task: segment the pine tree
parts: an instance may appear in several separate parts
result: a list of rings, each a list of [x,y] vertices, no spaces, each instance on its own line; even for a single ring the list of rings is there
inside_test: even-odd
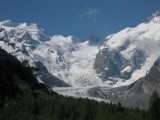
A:
[[[150,120],[160,120],[160,99],[158,94],[155,90],[152,95],[150,100],[148,113],[149,117]]]
[[[11,71],[10,65],[12,64],[12,60],[10,60],[10,61],[5,58],[9,57],[7,56],[8,57],[4,56],[9,54],[6,54],[6,52],[0,48],[0,108],[3,108],[6,101],[6,99],[11,98],[11,97],[14,98],[17,96],[18,91],[19,91],[17,86],[14,83],[13,75],[9,72]],[[0,28],[0,32],[4,31],[4,28]],[[4,37],[0,37],[2,41],[4,41]]]

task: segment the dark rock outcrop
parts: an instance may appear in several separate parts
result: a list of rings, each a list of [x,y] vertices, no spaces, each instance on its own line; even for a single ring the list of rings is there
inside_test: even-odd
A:
[[[88,94],[93,97],[97,97],[109,100],[112,102],[116,103],[120,102],[123,106],[133,108],[139,107],[141,109],[147,109],[148,107],[148,103],[150,99],[151,94],[155,91],[158,91],[156,92],[160,93],[160,57],[154,64],[152,68],[150,70],[148,74],[143,78],[141,78],[137,81],[128,86],[124,86],[115,88],[107,88],[103,87],[93,88],[88,91]]]

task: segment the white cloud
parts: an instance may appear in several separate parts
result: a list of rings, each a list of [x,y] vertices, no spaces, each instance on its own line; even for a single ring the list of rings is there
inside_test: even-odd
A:
[[[96,22],[98,17],[102,15],[102,13],[97,9],[93,9],[89,10],[84,14],[87,15],[88,19],[93,20],[91,21]]]
[[[154,56],[152,55],[160,57],[160,46],[159,48],[160,44],[159,41],[157,41],[153,39],[145,38],[145,40],[141,41],[140,40],[137,44],[137,48],[141,50],[145,51],[145,54],[148,56],[152,56],[150,55]]]
[[[86,18],[93,22],[96,22],[98,18],[102,15],[102,11],[101,13],[98,9],[89,9],[88,7],[84,8],[89,10],[84,10],[86,11],[82,13],[77,16],[79,20],[81,20],[85,18]]]

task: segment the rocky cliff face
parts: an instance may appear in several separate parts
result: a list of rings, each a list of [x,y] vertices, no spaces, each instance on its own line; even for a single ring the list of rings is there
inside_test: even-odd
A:
[[[98,36],[94,35],[90,35],[88,39],[87,40],[90,45],[98,45],[102,42],[100,38]]]
[[[131,84],[131,85],[114,88],[109,88],[103,87],[93,88],[88,91],[89,96],[94,97],[92,96],[104,99],[106,99],[115,103],[119,103],[118,102],[122,103],[122,105],[127,107],[134,108],[138,107],[142,109],[147,109],[151,94],[154,92],[152,91],[158,91],[156,92],[160,93],[160,58],[156,60],[156,61],[152,67],[147,75],[143,78],[141,78],[135,82]]]
[[[132,54],[131,60],[128,60],[119,52],[124,50],[120,49],[115,51],[109,51],[108,48],[103,48],[97,55],[95,61],[94,68],[99,75],[100,73],[100,78],[105,81],[108,80],[112,80],[116,82],[114,78],[118,78],[125,79],[125,80],[131,78],[131,74],[132,74],[134,70],[139,69],[141,68],[141,64],[142,64],[146,61],[146,57],[143,51],[137,50],[135,50],[133,56]]]
[[[147,71],[149,71],[155,61],[160,54],[159,52],[160,40],[160,19],[159,12],[157,12],[151,16],[148,22],[144,23],[141,24],[136,27],[132,28],[127,28],[115,34],[108,36],[104,42],[99,46],[99,51],[96,57],[94,65],[94,68],[99,76],[103,81],[113,81],[109,84],[114,84],[118,82],[119,81],[125,81],[127,80],[134,81],[140,78],[140,77],[144,77]]]

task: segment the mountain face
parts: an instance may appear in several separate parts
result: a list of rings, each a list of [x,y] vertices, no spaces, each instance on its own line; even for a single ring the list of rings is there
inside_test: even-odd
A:
[[[98,85],[103,85],[102,81],[98,78],[93,68],[95,57],[98,51],[97,45],[100,40],[97,36],[92,36],[84,42],[79,42],[79,40],[72,36],[66,37],[60,36],[62,35],[57,35],[50,37],[44,30],[40,28],[35,24],[21,23],[19,24],[9,20],[0,23],[0,27],[6,29],[0,35],[0,37],[6,38],[0,41],[0,46],[8,52],[16,57],[22,62],[31,66],[35,66],[40,68],[42,74],[39,78],[39,82],[44,82],[51,87],[55,86],[60,87],[68,87],[72,86],[77,87],[89,86]]]
[[[2,32],[1,33],[1,37],[5,39],[0,41],[0,46],[8,52],[15,56],[16,57],[23,63],[28,64],[31,66],[36,66],[40,68],[42,73],[42,76],[40,76],[39,81],[42,82],[42,81],[46,83],[47,85],[52,86],[71,86],[69,85],[63,81],[49,73],[48,69],[42,61],[43,60],[37,60],[36,55],[34,55],[34,51],[36,51],[40,44],[44,43],[46,41],[50,40],[50,36],[49,36],[41,29],[35,24],[30,24],[24,23],[18,24],[12,21],[8,20],[7,21],[1,22],[0,23],[0,27],[4,28],[6,30]]]
[[[160,93],[160,58],[158,58],[155,62],[151,68],[149,72],[145,77],[141,78],[135,82],[130,85],[126,86],[117,87],[115,88],[97,87],[89,89],[87,94],[91,97],[97,97],[102,99],[106,99],[115,103],[116,103],[120,102],[122,105],[127,107],[134,108],[138,107],[142,109],[146,109],[148,108],[148,104],[150,99],[150,97],[154,91],[158,91],[156,92]]]
[[[40,82],[44,82],[48,85],[52,87],[83,87],[104,86],[108,86],[113,87],[131,84],[140,78],[145,76],[150,70],[154,63],[158,59],[160,52],[159,48],[160,42],[160,19],[159,12],[157,12],[150,17],[146,23],[140,23],[137,27],[131,28],[127,28],[119,32],[112,35],[108,36],[103,43],[97,36],[91,35],[85,42],[81,42],[76,38],[72,36],[65,37],[60,35],[50,36],[42,29],[35,24],[21,23],[19,24],[9,20],[0,23],[0,27],[6,30],[0,33],[0,37],[4,37],[5,39],[0,41],[0,46],[8,52],[15,56],[22,62],[31,66],[35,66],[40,68],[42,75],[38,78]]]
[[[94,65],[94,70],[95,68],[96,72],[103,81],[111,81],[110,84],[112,85],[116,83],[119,84],[120,81],[132,81],[132,82],[137,80],[141,77],[143,77],[146,75],[147,71],[149,71],[153,64],[157,59],[160,53],[159,51],[160,41],[160,19],[159,12],[154,13],[151,17],[150,17],[148,22],[139,24],[137,27],[131,28],[127,28],[115,34],[111,35],[107,37],[105,42],[102,43],[99,47],[99,51],[96,57]]]
[[[60,94],[73,96],[88,97],[101,100],[103,101],[106,100],[116,103],[120,103],[124,106],[132,108],[140,107],[138,108],[143,109],[147,109],[151,94],[155,91],[159,92],[160,90],[160,46],[160,13],[157,12],[150,17],[149,17],[146,23],[143,23],[133,28],[127,28],[115,34],[108,36],[105,41],[98,46],[98,50],[93,67],[100,78],[103,82],[103,86],[97,86],[88,88],[84,88],[60,89],[61,90],[55,89]],[[105,86],[109,84],[111,86]]]
[[[88,41],[90,45],[98,45],[102,42],[100,38],[95,35],[90,35],[88,39],[86,40]]]

